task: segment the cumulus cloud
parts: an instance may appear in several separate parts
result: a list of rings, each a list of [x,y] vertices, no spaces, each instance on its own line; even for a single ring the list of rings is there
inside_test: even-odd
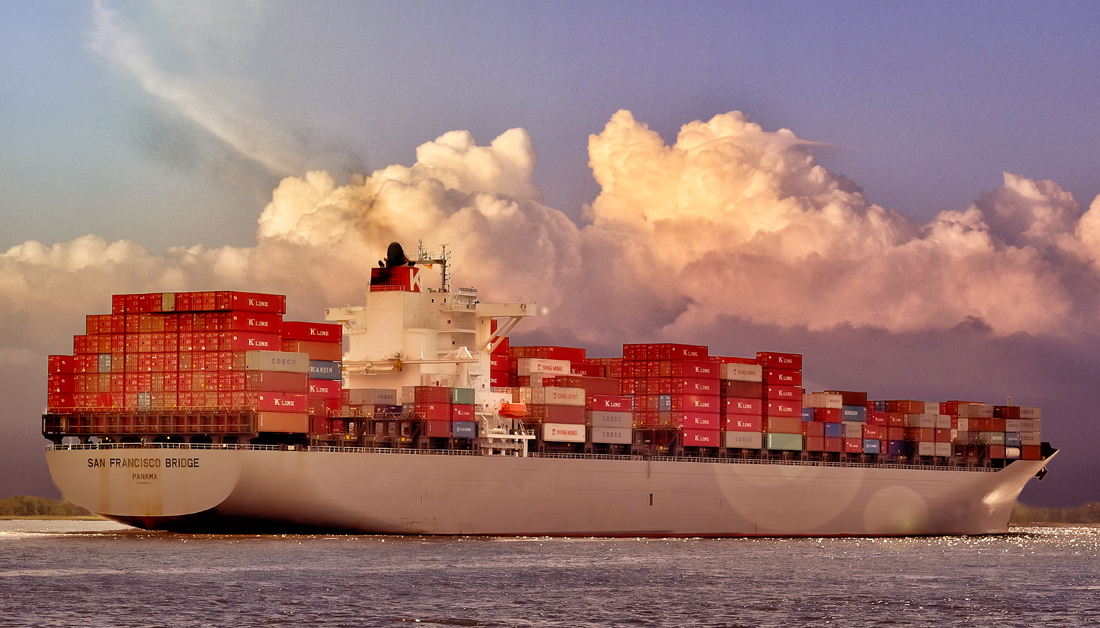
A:
[[[81,314],[107,311],[111,292],[215,289],[263,290],[289,294],[293,317],[318,318],[325,305],[361,303],[370,273],[390,241],[400,241],[413,252],[419,239],[430,249],[450,245],[455,284],[478,286],[485,300],[537,300],[547,313],[524,327],[604,346],[642,338],[710,342],[726,320],[803,329],[865,328],[904,333],[960,328],[1001,336],[1022,333],[1068,336],[1095,328],[1100,280],[1100,198],[1086,211],[1058,184],[1005,173],[1003,186],[978,198],[970,207],[944,212],[924,226],[866,200],[859,188],[815,163],[812,146],[787,130],[768,132],[737,111],[684,125],[672,145],[623,110],[589,141],[591,167],[601,189],[579,226],[559,211],[544,205],[533,175],[538,156],[526,131],[513,128],[483,147],[466,131],[451,132],[419,147],[413,166],[390,166],[341,184],[325,171],[284,178],[259,216],[255,247],[178,247],[158,256],[139,244],[88,236],[63,244],[24,243],[0,255],[0,360],[25,359],[24,349],[56,348],[59,326]]]

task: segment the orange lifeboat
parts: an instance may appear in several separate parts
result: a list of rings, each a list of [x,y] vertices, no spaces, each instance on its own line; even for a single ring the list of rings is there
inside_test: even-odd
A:
[[[527,415],[526,406],[524,403],[512,403],[504,402],[500,408],[499,413],[502,417],[511,418],[523,418]]]

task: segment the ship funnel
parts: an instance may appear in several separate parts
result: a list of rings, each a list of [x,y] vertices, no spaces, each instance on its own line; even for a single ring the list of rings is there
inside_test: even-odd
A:
[[[397,242],[393,242],[388,245],[387,254],[384,267],[389,268],[393,268],[407,265],[412,266],[416,262],[409,259],[404,252],[402,246]],[[380,261],[380,266],[383,264]]]

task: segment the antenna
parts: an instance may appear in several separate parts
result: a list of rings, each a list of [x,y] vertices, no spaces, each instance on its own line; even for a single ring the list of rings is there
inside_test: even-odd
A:
[[[421,264],[441,264],[441,291],[446,292],[450,292],[450,274],[449,267],[450,251],[447,250],[447,244],[441,244],[442,253],[437,256],[430,252],[424,250],[422,239],[418,241],[418,255],[417,262]]]

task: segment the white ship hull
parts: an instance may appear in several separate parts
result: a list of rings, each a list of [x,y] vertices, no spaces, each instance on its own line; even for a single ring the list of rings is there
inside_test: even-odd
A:
[[[807,463],[709,462],[646,460],[234,449],[55,449],[46,452],[52,478],[67,500],[101,515],[143,528],[203,532],[314,531],[381,534],[612,536],[883,536],[1004,533],[1019,492],[1048,461],[1016,461],[997,471],[919,469],[879,465],[843,466]]]

